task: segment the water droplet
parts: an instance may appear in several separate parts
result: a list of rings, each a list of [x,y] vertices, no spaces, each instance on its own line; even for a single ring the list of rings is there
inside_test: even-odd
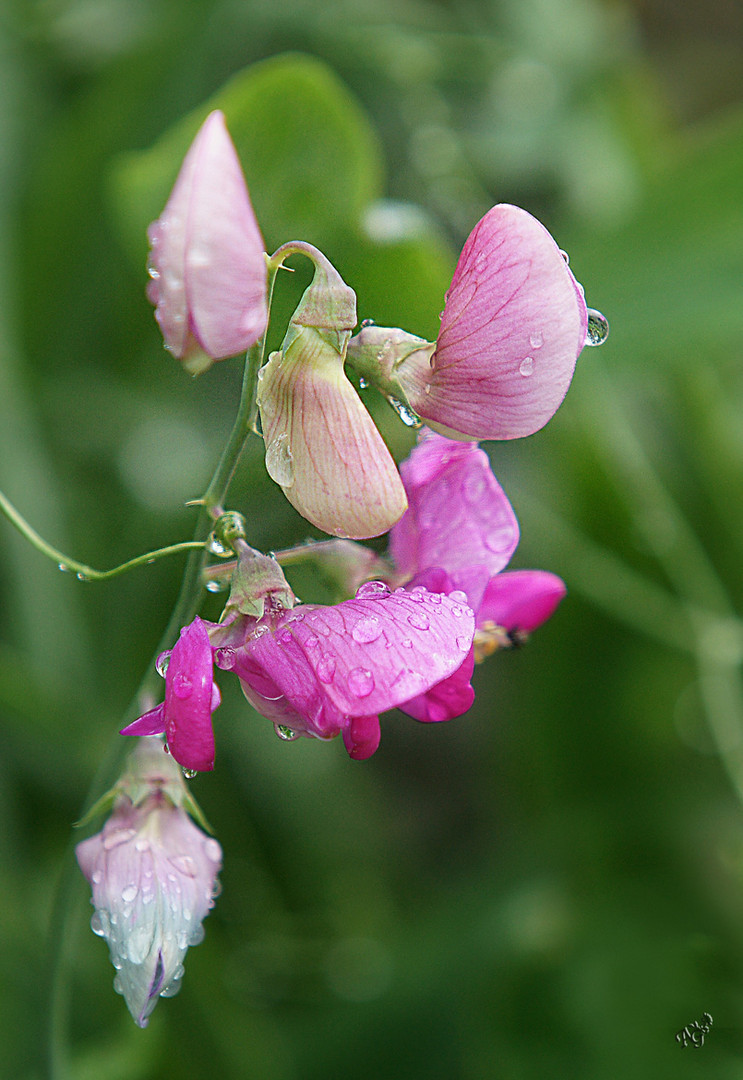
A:
[[[530,335],[530,345],[532,349],[538,349],[543,346],[544,340],[543,335],[541,331],[536,331]]]
[[[305,640],[304,645],[305,648],[312,650],[319,646],[319,637],[312,635]]]
[[[106,933],[106,928],[100,911],[95,911],[91,917],[90,923],[91,929],[96,936],[103,937]]]
[[[85,582],[89,581],[91,579],[85,573],[81,572],[77,572],[76,577],[78,581]]]
[[[156,671],[161,677],[165,678],[168,668],[170,660],[170,650],[159,655],[156,662]]]
[[[193,687],[192,680],[185,673],[179,672],[174,677],[172,681],[172,688],[175,696],[182,700],[190,698],[193,692]]]
[[[277,634],[277,639],[280,643],[285,645],[290,644],[293,640],[293,635],[288,629],[284,629]]]
[[[276,723],[274,726],[275,734],[283,741],[293,741],[297,739],[298,735],[294,730],[287,726]]]
[[[93,884],[100,884],[103,876],[101,870],[97,870],[92,873],[91,879]]]
[[[197,873],[197,868],[194,859],[189,855],[177,855],[169,859],[171,863],[179,872],[188,877],[195,878]]]
[[[530,356],[526,356],[521,362],[519,366],[519,372],[521,376],[528,377],[532,375],[534,370],[534,359]]]
[[[219,538],[213,531],[208,537],[206,545],[208,551],[212,554],[221,557],[230,556],[232,552]]]
[[[599,346],[605,342],[609,334],[609,323],[605,316],[597,310],[588,308],[588,321],[585,345],[592,347]]]
[[[431,593],[429,596],[429,604],[436,606],[441,604],[441,594],[437,593]]]
[[[144,853],[150,850],[150,844],[149,840],[143,837],[139,837],[135,843],[135,849],[139,854]]]
[[[139,891],[137,885],[133,884],[129,884],[122,890],[121,898],[124,903],[130,903],[134,901]]]
[[[288,488],[293,486],[295,478],[294,473],[293,457],[289,445],[289,437],[287,433],[282,433],[270,442],[266,448],[265,465],[270,477],[280,486]]]
[[[149,276],[152,280],[158,280],[160,277],[160,273],[153,264],[149,264],[147,268],[147,272]]]
[[[350,692],[357,698],[363,698],[368,696],[373,691],[375,684],[373,675],[370,670],[359,667],[351,670],[348,675],[348,687]]]
[[[183,767],[182,772],[185,779],[191,779],[195,778],[198,774],[198,770],[194,769],[184,768]]]
[[[215,863],[221,862],[222,854],[222,850],[218,841],[213,838],[207,838],[203,846],[204,853],[209,860]]]
[[[364,583],[358,587],[355,595],[357,599],[365,599],[390,595],[391,591],[388,585],[384,582],[376,580]]]
[[[382,627],[378,618],[374,615],[362,619],[353,626],[351,633],[353,640],[360,644],[370,643],[378,639],[382,633]]]
[[[227,646],[217,650],[215,654],[215,659],[218,667],[223,670],[230,670],[234,667],[236,660],[236,654],[235,649]]]
[[[205,584],[206,590],[213,594],[226,591],[229,583],[227,579],[223,578],[210,578]]]
[[[58,565],[58,570],[62,572],[67,573],[71,572],[70,567],[61,561]]]
[[[375,320],[371,318],[367,318],[362,321],[360,325],[362,330],[363,329],[370,326],[375,326]]]
[[[472,642],[471,638],[465,637],[456,637],[456,645],[459,650],[464,652],[468,652],[471,646]]]
[[[205,931],[203,926],[200,923],[191,933],[188,939],[188,946],[191,947],[201,944],[203,942],[205,935]]]
[[[468,605],[469,603],[467,595],[464,591],[458,590],[453,590],[449,595],[449,599],[456,604],[461,604]],[[499,547],[494,550],[501,550]]]
[[[430,620],[427,614],[423,611],[418,611],[408,616],[408,623],[416,629],[425,630],[429,629],[430,625]]]
[[[120,995],[124,994],[123,982],[119,973],[118,972],[113,981],[113,988],[116,993]]]
[[[364,390],[368,387],[369,383],[365,378],[361,377],[359,379],[359,389]]]
[[[567,252],[561,249],[560,248],[560,253],[563,259],[568,266],[570,261],[570,260],[569,256]]]
[[[413,644],[411,639],[406,638],[401,641],[401,646],[408,649],[412,648]]]
[[[407,426],[418,430],[422,425],[422,421],[415,411],[406,404],[391,396],[387,399],[402,421]]]
[[[318,679],[326,685],[332,684],[336,669],[336,659],[330,654],[325,654],[317,661],[316,671]]]

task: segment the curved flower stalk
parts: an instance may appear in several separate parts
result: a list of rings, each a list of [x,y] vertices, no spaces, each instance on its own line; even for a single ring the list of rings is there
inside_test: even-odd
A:
[[[506,495],[494,477],[486,453],[474,444],[450,440],[433,432],[427,432],[400,468],[409,501],[409,510],[391,531],[389,552],[396,567],[396,581],[445,593],[461,589],[475,613],[474,659],[481,660],[495,650],[521,640],[550,617],[567,591],[561,579],[549,572],[534,570],[504,571],[519,542],[519,526]]]
[[[310,244],[286,244],[271,259],[275,265],[291,254],[302,253],[313,259],[315,274],[290,322],[281,350],[272,354],[259,376],[258,403],[266,449],[266,469],[295,508],[310,522],[331,535],[346,538],[366,538],[384,533],[401,517],[407,505],[404,490],[393,459],[373,421],[344,372],[346,345],[356,321],[356,297],[329,261]]]
[[[165,670],[165,701],[120,731],[123,735],[141,736],[165,733],[168,747],[175,761],[188,770],[203,771],[214,769],[215,750],[211,715],[221,702],[220,692],[213,680],[213,671],[211,647],[205,623],[197,616],[192,623],[182,629],[179,639],[171,652],[162,654],[159,660],[159,670]]]
[[[163,213],[147,230],[151,246],[149,298],[156,307],[155,315],[168,348],[192,375],[206,370],[213,361],[243,353],[264,335],[267,319],[267,270],[264,246],[236,151],[227,131],[223,114],[216,110],[207,117],[189,149]]]
[[[349,342],[348,358],[362,376],[378,385],[390,398],[406,403],[431,426],[454,439],[511,439],[535,433],[554,415],[569,388],[578,355],[586,343],[587,311],[582,292],[552,236],[534,217],[517,207],[502,203],[492,208],[474,228],[462,250],[446,300],[436,343],[430,343],[399,330],[368,326]]]
[[[184,808],[187,796],[179,768],[163,751],[161,739],[143,739],[131,756],[130,772],[120,781],[113,812],[101,832],[77,845],[76,854],[80,868],[90,884],[95,912],[90,922],[94,933],[105,938],[116,973],[114,988],[123,995],[137,1026],[145,1027],[159,997],[175,996],[180,987],[186,951],[203,939],[202,921],[213,906],[222,856],[220,843],[204,834],[189,818]]]

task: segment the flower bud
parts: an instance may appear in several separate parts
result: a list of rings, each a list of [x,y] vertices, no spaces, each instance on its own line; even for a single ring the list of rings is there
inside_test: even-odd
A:
[[[190,147],[163,213],[147,230],[151,245],[149,298],[156,306],[155,314],[168,348],[192,375],[201,373],[216,360],[242,353],[258,341],[265,331],[267,319],[266,281],[267,273],[264,246],[240,165],[221,112],[215,111],[208,116]]]
[[[90,884],[95,912],[90,922],[94,933],[105,938],[117,973],[113,987],[122,994],[137,1026],[145,1027],[159,997],[173,996],[179,990],[187,948],[203,939],[202,921],[214,904],[222,855],[220,845],[194,825],[183,807],[188,798],[178,765],[164,753],[161,739],[143,739],[132,754],[130,771],[120,782],[113,812],[101,832],[77,845],[76,854],[80,868]]]

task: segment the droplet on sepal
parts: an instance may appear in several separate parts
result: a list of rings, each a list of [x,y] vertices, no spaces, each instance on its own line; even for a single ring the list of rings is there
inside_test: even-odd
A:
[[[607,340],[609,333],[609,323],[605,316],[599,311],[595,309],[588,308],[587,313],[588,319],[585,346],[594,347],[602,345]]]

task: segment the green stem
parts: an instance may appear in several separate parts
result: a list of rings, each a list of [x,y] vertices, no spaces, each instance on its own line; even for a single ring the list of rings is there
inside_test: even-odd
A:
[[[240,402],[232,431],[203,499],[192,542],[188,546],[190,550],[181,585],[170,619],[155,652],[155,657],[172,645],[181,627],[192,620],[198,609],[202,595],[202,573],[207,555],[206,543],[216,510],[224,503],[229,485],[246,441],[253,432],[257,379],[265,348],[265,337],[261,344],[253,347],[246,358]],[[66,974],[74,951],[73,943],[80,928],[78,901],[80,890],[79,872],[71,850],[58,889],[51,921],[53,932],[50,954],[48,1029],[48,1074],[51,1080],[69,1080],[70,1073],[67,1050],[70,981]],[[84,804],[83,813],[113,784],[121,771],[123,759],[132,747],[128,740],[116,735],[95,776]],[[123,726],[138,715],[147,696],[155,694],[158,680],[153,658],[125,714]]]
[[[24,518],[2,492],[0,492],[0,511],[35,548],[58,564],[61,570],[75,573],[80,580],[97,581],[113,578],[139,566],[153,563],[161,558],[196,548],[203,548],[203,542],[188,541],[179,543],[145,553],[109,570],[100,571],[67,556],[44,540]]]

